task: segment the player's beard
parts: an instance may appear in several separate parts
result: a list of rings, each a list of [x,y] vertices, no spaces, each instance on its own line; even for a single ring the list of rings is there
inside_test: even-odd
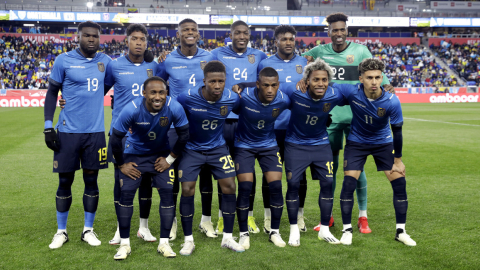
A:
[[[99,47],[100,46],[97,46],[93,48],[92,49],[88,48],[87,43],[86,46],[80,46],[83,52],[87,54],[87,55],[91,55],[96,53],[98,51]]]

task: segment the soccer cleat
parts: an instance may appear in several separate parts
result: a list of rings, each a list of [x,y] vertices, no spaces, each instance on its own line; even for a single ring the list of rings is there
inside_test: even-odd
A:
[[[239,244],[244,247],[245,250],[248,250],[250,247],[250,240],[249,233],[245,233],[245,234],[240,235]]]
[[[395,240],[403,243],[408,246],[416,246],[416,242],[412,239],[411,238],[403,229],[397,228],[396,237],[395,235]]]
[[[214,231],[218,234],[216,235],[220,234],[223,234],[224,225],[223,221],[223,217],[219,217],[217,224],[216,231]]]
[[[274,231],[271,231],[269,235],[269,241],[273,243],[277,246],[280,247],[285,247],[286,245],[286,244],[281,237],[282,236],[278,233]]]
[[[352,228],[348,228],[348,229],[341,231],[343,232],[342,239],[341,237],[340,242],[344,245],[351,245],[352,243],[352,236],[353,230]]]
[[[185,243],[181,245],[182,247],[181,251],[180,249],[180,254],[184,256],[188,256],[192,254],[195,248],[194,242],[192,241],[186,241]]]
[[[330,231],[325,229],[324,231],[319,231],[318,235],[318,239],[321,240],[323,240],[331,244],[341,244],[341,243],[337,238],[332,235]]]
[[[225,239],[222,240],[221,247],[223,248],[227,248],[232,250],[236,252],[244,252],[245,250],[245,248],[243,246],[236,242],[234,238],[232,237]]]
[[[248,231],[251,233],[255,233],[255,234],[260,232],[260,231],[255,222],[255,218],[253,216],[249,216],[248,219]]]
[[[147,242],[155,242],[157,240],[156,237],[153,236],[148,228],[139,228],[139,229],[137,233],[137,237],[142,239]]]
[[[176,254],[172,249],[169,243],[162,243],[164,244],[159,244],[158,249],[157,247],[157,252],[163,255],[164,257],[169,258],[175,258],[176,256]]]
[[[299,228],[300,232],[306,232],[307,230],[304,219],[304,216],[303,215],[299,215],[297,219],[297,224]]]
[[[81,240],[87,242],[89,245],[94,246],[100,246],[102,241],[98,240],[98,237],[95,232],[92,231],[94,230],[88,230],[84,232],[83,232],[81,236]]]
[[[269,217],[265,217],[264,222],[264,229],[263,227],[264,233],[269,234],[270,234],[271,228],[271,218]]]
[[[177,231],[177,222],[176,218],[175,218],[172,224],[172,225],[169,237],[169,241],[172,241],[176,239]]]
[[[123,260],[127,258],[127,256],[131,254],[131,247],[128,245],[122,245],[117,249],[117,253],[114,256],[114,260]]]
[[[56,249],[62,247],[64,243],[68,242],[69,240],[68,236],[66,232],[62,232],[60,233],[56,233],[53,238],[52,242],[49,246],[50,249]]]
[[[291,246],[297,247],[300,246],[300,230],[294,230],[290,229],[290,234],[288,244]]]
[[[358,221],[358,226],[360,233],[362,233],[367,234],[372,232],[368,225],[368,221],[366,217],[360,217]]]
[[[329,223],[329,227],[334,227],[334,223],[335,225],[334,221],[333,216],[331,216]],[[318,225],[313,228],[313,230],[318,232],[319,230],[320,232],[321,223],[318,224]]]
[[[120,241],[121,241],[119,230],[117,230],[112,240],[109,241],[109,244],[112,245],[120,245]]]
[[[200,229],[202,233],[205,233],[207,237],[214,238],[215,238],[218,236],[214,229],[213,228],[213,224],[211,221],[207,221],[205,222],[201,222],[199,226],[199,230]]]

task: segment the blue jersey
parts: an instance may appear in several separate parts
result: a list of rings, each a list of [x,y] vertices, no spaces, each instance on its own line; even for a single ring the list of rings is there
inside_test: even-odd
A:
[[[248,48],[244,53],[240,54],[234,52],[231,45],[229,46],[219,47],[212,51],[212,53],[216,59],[224,64],[226,68],[226,83],[225,88],[231,89],[235,85],[244,82],[257,82],[257,72],[258,66],[263,59],[267,58],[265,53],[256,49]],[[228,118],[238,118],[238,116],[234,114],[230,114]]]
[[[182,106],[175,100],[168,96],[166,102],[162,109],[157,113],[152,113],[148,111],[145,105],[145,98],[139,97],[127,104],[122,110],[117,120],[114,124],[115,129],[123,133],[128,133],[130,127],[133,133],[127,139],[124,148],[124,153],[139,155],[145,155],[157,153],[162,151],[169,150],[169,146],[167,134],[172,123],[176,127],[181,127],[187,125],[188,121]]]
[[[329,86],[323,98],[319,100],[315,100],[310,97],[309,92],[303,93],[295,88],[297,87],[293,84],[287,87],[284,91],[290,98],[291,105],[290,103],[291,116],[287,130],[285,141],[296,144],[305,145],[316,145],[329,144],[329,139],[326,124],[329,116],[329,112],[336,106],[345,104],[345,99],[340,91]]]
[[[303,57],[297,56],[295,53],[291,60],[284,60],[279,57],[278,54],[276,54],[266,59],[261,61],[258,68],[258,74],[264,67],[271,67],[275,69],[279,75],[279,79],[280,85],[285,87],[286,84],[295,84],[303,78],[303,72],[304,68],[307,64],[307,59]],[[291,114],[289,110],[285,110],[278,118],[275,124],[275,129],[279,130],[283,130],[287,129],[288,124]]]
[[[247,148],[267,148],[277,146],[276,138],[274,130],[275,121],[281,113],[289,107],[290,101],[288,97],[279,90],[274,100],[269,104],[265,105],[261,103],[258,97],[258,88],[247,88],[242,91],[242,95],[239,106],[234,112],[240,115],[239,116],[238,127],[235,136],[234,147]]]
[[[391,132],[390,125],[403,123],[403,119],[400,101],[396,95],[382,91],[382,96],[375,100],[369,100],[364,93],[363,84],[350,85],[346,84],[335,84],[334,88],[339,89],[343,95],[348,101],[352,110],[353,116],[351,127],[351,131],[347,139],[356,142],[366,144],[381,144],[393,142],[393,138]]]
[[[197,51],[195,55],[189,58],[181,53],[180,47],[178,47],[176,51],[174,51],[166,57],[165,61],[159,63],[156,75],[169,82],[169,95],[175,98],[180,94],[203,83],[204,76],[203,69],[208,62],[214,59],[214,57],[211,53],[197,47]]]
[[[62,95],[68,105],[60,112],[59,119],[56,127],[60,132],[69,133],[92,133],[105,131],[104,122],[104,92],[105,70],[108,64],[112,61],[110,57],[102,53],[98,53],[90,60],[84,57],[80,50],[78,49],[61,54],[55,60],[50,77],[50,79],[62,85]]]
[[[149,63],[144,61],[140,64],[134,64],[127,56],[123,56],[110,62],[110,63],[107,67],[105,81],[105,85],[110,86],[114,86],[114,93],[115,97],[114,104],[114,108],[112,112],[112,118],[110,132],[111,133],[115,122],[123,108],[133,100],[142,95],[144,81],[156,73],[157,63],[153,61]]]
[[[213,103],[211,103],[204,98],[202,91],[203,84],[198,85],[198,86],[180,94],[177,98],[179,102],[183,105],[190,123],[189,128],[190,137],[188,142],[186,148],[197,151],[203,151],[212,149],[226,144],[223,134],[224,123],[227,116],[232,110],[238,106],[239,100],[239,96],[229,89],[225,89],[221,98],[221,99]]]

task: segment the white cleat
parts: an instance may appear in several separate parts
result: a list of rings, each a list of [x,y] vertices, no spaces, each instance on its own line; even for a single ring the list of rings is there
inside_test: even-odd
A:
[[[269,241],[273,243],[278,247],[285,247],[286,245],[286,244],[281,237],[282,236],[278,233],[274,231],[271,231],[269,235]]]
[[[337,238],[332,235],[330,231],[325,229],[326,230],[320,230],[318,234],[318,238],[319,240],[323,240],[331,244],[341,244],[341,243]],[[351,242],[351,236],[350,238],[350,244]],[[343,237],[342,238],[343,240]]]
[[[137,233],[137,237],[142,239],[147,242],[154,242],[158,239],[157,238],[153,236],[148,228],[139,228],[138,232]]]
[[[342,231],[343,233],[341,240],[340,238],[340,243],[344,245],[351,245],[352,243],[352,237],[353,229],[351,228],[347,229]]]
[[[408,246],[416,246],[416,242],[412,239],[411,238],[403,229],[397,229],[397,231],[396,235],[395,240],[403,243]]]
[[[264,222],[264,229],[263,227],[264,233],[269,234],[270,234],[271,228],[271,218],[269,217],[265,217]]]
[[[306,232],[307,230],[307,228],[305,224],[304,217],[303,215],[299,215],[297,219],[297,222],[300,232]]]
[[[245,250],[245,248],[243,246],[236,242],[234,238],[232,237],[225,239],[222,240],[221,247],[223,248],[227,248],[232,250],[236,252],[244,252]]]
[[[68,242],[69,240],[68,236],[66,232],[62,232],[60,233],[56,233],[53,238],[52,242],[49,246],[50,249],[56,249],[62,247],[64,243]]]
[[[109,241],[109,244],[112,245],[120,245],[121,239],[120,235],[119,230],[117,230],[112,240]]]
[[[183,244],[182,245],[182,249],[180,250],[180,254],[184,256],[188,256],[192,254],[195,249],[195,246],[193,241],[187,241]]]
[[[81,236],[81,240],[87,242],[89,245],[94,246],[100,246],[102,241],[98,240],[98,237],[95,232],[92,231],[94,230],[88,230],[84,232],[83,232]]]
[[[206,234],[207,237],[214,238],[219,237],[213,228],[213,224],[211,221],[207,221],[205,222],[201,222],[199,226],[199,228],[201,232]]]
[[[300,230],[296,230],[291,228],[290,230],[290,234],[288,244],[291,246],[297,247],[300,246]]]
[[[175,258],[176,256],[176,254],[172,249],[169,243],[162,243],[164,244],[159,244],[158,249],[157,247],[157,252],[163,255],[164,257],[169,258]]]
[[[171,230],[170,232],[169,241],[172,241],[176,239],[177,233],[177,219],[175,218],[172,224]]]
[[[249,233],[245,233],[241,235],[240,234],[239,244],[246,250],[248,250],[250,247],[250,240]]]
[[[131,247],[128,245],[122,245],[117,249],[117,252],[114,256],[114,260],[123,260],[127,258],[131,253]]]

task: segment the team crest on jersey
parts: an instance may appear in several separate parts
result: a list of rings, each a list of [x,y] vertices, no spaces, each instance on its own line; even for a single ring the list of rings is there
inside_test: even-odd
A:
[[[220,109],[220,115],[222,116],[226,116],[228,112],[228,106],[222,106]]]
[[[354,55],[347,55],[346,60],[348,64],[352,64],[353,63],[355,59]]]
[[[331,105],[331,103],[324,103],[323,108],[323,112],[327,112],[330,111]]]
[[[201,69],[204,70],[205,67],[207,63],[207,61],[201,61],[200,64]]]
[[[148,78],[153,77],[153,70],[151,69],[147,69],[147,76],[150,77]]]
[[[181,178],[182,178],[183,174],[183,170],[179,170],[178,173],[178,177]]]
[[[273,109],[272,113],[272,117],[276,118],[280,113],[280,112],[279,108],[274,108],[276,109]]]
[[[386,109],[382,108],[378,108],[377,113],[377,114],[379,117],[383,117],[386,113]]]
[[[97,65],[100,72],[104,72],[105,71],[105,67],[103,62],[98,62]]]
[[[302,74],[303,70],[303,69],[302,65],[296,65],[296,71],[298,74]]]
[[[53,166],[56,170],[58,167],[58,161],[54,161],[53,164]]]
[[[256,63],[255,62],[255,55],[251,54],[252,55],[248,55],[248,61],[252,64]]]
[[[169,121],[168,117],[161,117],[159,123],[160,121],[160,126],[164,127],[167,126],[168,126],[169,122]]]

